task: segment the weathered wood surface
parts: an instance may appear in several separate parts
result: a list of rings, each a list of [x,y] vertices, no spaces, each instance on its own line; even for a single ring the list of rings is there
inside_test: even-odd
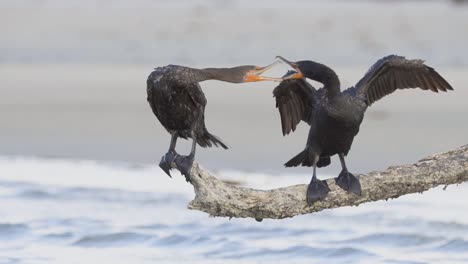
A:
[[[212,216],[262,219],[266,218],[279,219],[316,212],[326,209],[347,206],[355,206],[363,203],[393,198],[412,193],[419,193],[440,185],[456,184],[468,181],[468,144],[459,148],[443,153],[433,155],[425,158],[413,164],[389,167],[387,170],[358,175],[362,186],[362,196],[347,193],[335,185],[334,179],[328,179],[327,182],[331,190],[329,194],[325,200],[317,202],[310,207],[306,203],[305,197],[307,185],[297,185],[268,190],[258,190],[230,185],[218,179],[204,169],[200,165],[195,163],[192,169],[192,183],[196,195],[187,208],[203,211]]]

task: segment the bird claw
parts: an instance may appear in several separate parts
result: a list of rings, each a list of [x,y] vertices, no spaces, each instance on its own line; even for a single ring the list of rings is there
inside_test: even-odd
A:
[[[191,176],[191,169],[193,165],[194,159],[194,157],[189,155],[190,156],[179,156],[173,161],[176,163],[178,170],[182,173],[180,174],[184,175],[187,182],[192,183]]]
[[[335,183],[345,191],[353,193],[357,195],[361,195],[362,192],[360,183],[358,178],[353,175],[346,170],[342,170],[338,177],[336,178],[335,179]]]
[[[326,181],[324,180],[312,179],[308,187],[306,197],[307,204],[310,206],[317,201],[325,199],[325,198],[330,190],[328,185]]]
[[[170,173],[171,167],[169,166],[168,165],[165,161],[164,157],[162,157],[161,162],[160,161],[159,166],[168,176],[172,178],[171,174]]]
[[[174,151],[170,151],[164,155],[161,159],[159,166],[168,176],[172,178],[170,171],[172,168],[171,164],[172,164],[179,155]]]

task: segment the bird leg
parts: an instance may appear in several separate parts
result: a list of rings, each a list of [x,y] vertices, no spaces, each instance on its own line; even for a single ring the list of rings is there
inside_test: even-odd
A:
[[[176,133],[172,133],[171,136],[171,141],[169,149],[167,153],[162,157],[160,162],[159,165],[162,170],[170,177],[171,177],[170,171],[172,168],[171,164],[175,159],[178,155],[175,150],[176,143],[177,139],[177,137]]]
[[[185,176],[187,182],[191,183],[191,169],[193,165],[196,149],[197,139],[193,133],[192,135],[192,139],[193,139],[191,151],[189,155],[187,156],[182,156],[178,155],[175,160],[175,162],[179,171]]]
[[[353,175],[353,174],[349,173],[345,163],[344,157],[344,153],[339,153],[340,163],[341,161],[342,170],[339,175],[335,180],[336,184],[344,190],[358,195],[361,195],[361,185],[358,178]]]
[[[318,158],[318,156],[314,157],[313,174],[310,184],[308,186],[306,197],[307,204],[310,206],[317,201],[322,200],[325,198],[330,190],[326,181],[324,180],[318,180],[316,176],[316,170]]]

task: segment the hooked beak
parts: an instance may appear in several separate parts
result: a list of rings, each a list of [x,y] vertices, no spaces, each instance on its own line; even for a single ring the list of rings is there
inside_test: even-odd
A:
[[[285,59],[284,57],[280,56],[276,56],[276,59],[278,59],[283,62],[289,65],[296,71],[297,71],[296,73],[289,75],[281,79],[284,79],[282,80],[295,79],[299,79],[304,78],[304,76],[303,74],[296,63],[290,61]]]
[[[248,82],[267,81],[281,81],[284,79],[280,78],[271,77],[261,76],[261,74],[262,74],[276,65],[280,61],[275,61],[275,62],[265,67],[256,67],[255,69],[248,71],[245,77],[244,82]]]

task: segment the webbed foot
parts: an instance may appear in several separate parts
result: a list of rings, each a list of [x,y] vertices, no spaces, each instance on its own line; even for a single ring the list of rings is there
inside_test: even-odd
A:
[[[191,183],[191,169],[193,165],[194,160],[194,156],[189,156],[191,155],[187,156],[178,156],[175,160],[175,162],[179,171],[181,172],[181,174],[185,176],[187,182]]]
[[[159,162],[159,167],[170,177],[172,177],[170,173],[171,168],[172,169],[171,165],[179,155],[174,151],[169,151],[162,157],[160,163]]]
[[[342,170],[338,177],[336,178],[335,179],[336,184],[344,190],[358,195],[361,195],[362,191],[361,190],[361,186],[358,178],[353,175],[346,170]]]
[[[326,181],[313,178],[310,183],[307,190],[306,201],[307,199],[307,204],[310,206],[317,201],[322,200],[325,198],[330,190]]]

